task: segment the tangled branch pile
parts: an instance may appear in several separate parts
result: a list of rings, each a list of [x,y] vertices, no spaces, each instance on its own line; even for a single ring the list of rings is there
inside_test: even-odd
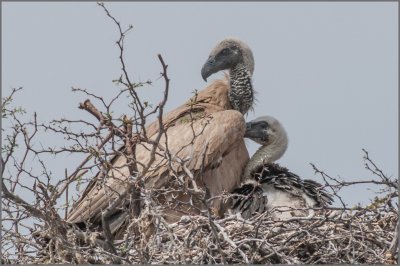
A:
[[[296,217],[281,221],[271,220],[271,213],[279,210],[258,214],[245,221],[239,214],[231,214],[221,220],[209,215],[183,216],[180,221],[172,224],[166,222],[155,207],[146,206],[138,218],[130,218],[122,239],[114,241],[112,252],[104,243],[104,237],[100,232],[88,231],[84,232],[69,226],[63,221],[55,221],[29,235],[23,235],[15,231],[3,231],[3,241],[8,244],[13,243],[17,247],[23,244],[22,253],[15,259],[3,252],[3,262],[14,263],[98,263],[149,264],[180,263],[201,264],[216,263],[289,264],[337,264],[342,263],[395,264],[398,257],[398,208],[393,207],[393,201],[398,199],[398,192],[388,192],[376,199],[370,205],[351,209],[343,207],[335,208],[315,209],[315,214],[307,217]],[[389,185],[393,186],[397,184],[392,180]]]
[[[374,179],[348,182],[334,178],[319,170],[313,165],[315,171],[324,179],[326,188],[330,189],[340,207],[319,209],[314,209],[314,214],[307,217],[296,217],[283,221],[273,221],[270,212],[255,215],[246,221],[238,214],[227,214],[223,219],[215,217],[210,209],[197,216],[184,216],[176,223],[167,223],[160,212],[154,192],[141,188],[143,206],[132,205],[119,239],[115,241],[104,228],[87,228],[83,230],[66,222],[66,214],[71,203],[69,188],[81,183],[86,172],[98,172],[110,166],[110,158],[116,154],[122,153],[117,149],[122,145],[132,147],[132,136],[135,132],[132,128],[142,131],[149,116],[157,113],[160,123],[168,93],[167,66],[159,55],[163,70],[161,76],[165,81],[164,97],[161,103],[151,110],[138,96],[135,89],[149,83],[131,83],[123,59],[124,39],[131,26],[125,32],[104,6],[100,4],[117,25],[120,35],[118,43],[123,74],[116,82],[123,87],[116,97],[107,102],[102,98],[82,89],[74,89],[103,104],[102,113],[88,100],[80,106],[99,120],[100,125],[82,120],[55,120],[48,124],[39,124],[35,113],[32,121],[24,122],[21,117],[24,113],[22,109],[9,107],[18,88],[2,101],[2,117],[11,121],[11,126],[3,138],[1,168],[2,178],[2,233],[1,262],[10,264],[51,263],[107,263],[140,264],[187,263],[193,264],[226,263],[299,264],[386,263],[395,264],[398,259],[398,191],[398,179],[387,177],[371,159],[365,150],[366,168],[374,175]],[[359,184],[371,184],[383,189],[370,205],[348,208],[339,195],[342,188]],[[54,178],[48,162],[43,157],[47,155],[59,155],[65,153],[87,155],[86,159],[71,173],[65,172],[65,178]],[[60,135],[73,144],[57,148],[39,147],[34,143],[41,130]],[[132,119],[112,117],[112,107],[117,101],[129,97],[133,115]],[[155,147],[159,143],[146,139],[142,139]],[[199,193],[200,200],[206,201],[205,193]],[[127,184],[135,189],[135,181]],[[187,189],[184,183],[181,189]],[[80,129],[74,131],[74,126]],[[139,197],[139,192],[133,197]]]
[[[144,249],[148,263],[191,263],[196,264],[219,263],[230,263],[241,264],[246,263],[259,264],[307,264],[372,263],[394,263],[394,257],[390,250],[391,243],[396,236],[394,231],[398,218],[397,213],[380,206],[379,208],[366,208],[353,211],[336,211],[330,215],[318,217],[300,219],[284,222],[271,221],[268,212],[248,220],[244,220],[233,215],[224,219],[211,221],[206,217],[191,217],[171,226],[160,226],[155,235],[151,237]],[[140,263],[137,254],[132,248],[127,257],[130,263]],[[215,229],[217,239],[213,233]]]
[[[144,263],[148,264],[181,263],[200,264],[217,263],[288,264],[337,264],[342,263],[395,264],[397,259],[398,212],[380,200],[376,200],[373,204],[351,210],[338,209],[320,210],[314,217],[294,218],[287,221],[274,221],[270,219],[270,213],[259,214],[246,221],[238,215],[233,214],[223,219],[215,219],[203,216],[184,216],[178,223],[168,224],[161,217],[150,213],[149,209],[145,210],[139,218],[130,220],[131,225],[126,232],[123,240],[115,241],[115,254],[109,252],[101,246],[98,233],[85,233],[70,229],[66,237],[59,235],[50,242],[42,242],[43,246],[32,237],[23,237],[8,232],[5,236],[5,241],[25,240],[40,256],[30,256],[28,252],[19,260],[5,260],[11,263],[63,263],[67,262],[84,263]]]

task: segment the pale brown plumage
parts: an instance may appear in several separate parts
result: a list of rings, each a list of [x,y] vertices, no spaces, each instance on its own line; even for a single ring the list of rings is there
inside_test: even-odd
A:
[[[167,143],[164,135],[160,141],[160,145],[164,147],[168,146],[170,154],[181,159],[191,158],[187,163],[187,168],[194,172],[198,187],[208,187],[210,197],[218,196],[223,191],[230,191],[240,184],[242,172],[249,159],[248,153],[243,140],[245,129],[245,122],[243,116],[240,112],[233,110],[230,102],[229,93],[231,87],[229,77],[215,81],[186,103],[168,113],[162,118],[168,139]],[[95,223],[100,221],[101,211],[108,207],[117,196],[126,190],[126,182],[133,179],[128,174],[127,160],[125,156],[116,156],[111,162],[114,168],[107,173],[107,177],[101,180],[91,182],[69,214],[67,221],[71,223],[79,223],[90,220]],[[161,149],[150,169],[144,178],[145,187],[156,189],[173,186],[171,179],[171,168]],[[168,221],[176,221],[183,214],[192,213],[204,208],[200,202],[190,202],[187,194],[176,192],[158,197],[159,202],[166,204],[176,202],[173,198],[183,201],[188,201],[188,205],[174,206],[175,210],[165,207],[164,215]],[[136,143],[136,160],[144,165],[149,161],[151,148],[150,144]],[[151,139],[155,139],[159,130],[158,120],[146,127],[147,136]],[[212,206],[217,213],[221,208],[221,200],[215,200]],[[172,169],[182,174],[179,163],[172,163]],[[193,122],[193,128],[196,134],[203,133],[194,138],[191,123],[191,118],[195,118]],[[142,168],[138,163],[138,171],[141,172]],[[244,55],[249,52],[244,50]],[[252,71],[254,66],[249,67]],[[194,208],[189,205],[193,204]]]
[[[205,143],[209,143],[204,163],[207,167],[213,162],[222,161],[218,168],[212,169],[205,169],[204,182],[210,189],[210,194],[215,195],[224,190],[229,191],[240,183],[240,174],[249,159],[243,140],[245,125],[243,117],[239,112],[231,110],[227,94],[229,88],[227,80],[218,80],[199,93],[197,97],[197,104],[191,107],[185,104],[167,114],[163,119],[169,138],[168,146],[173,154],[191,141],[193,137],[189,129],[190,121],[189,111],[194,110],[204,112],[204,116],[213,115],[204,133],[195,139],[193,146],[189,146],[177,154],[181,159],[191,155],[193,159],[188,166],[189,169],[198,170],[201,165],[200,156]],[[126,157],[120,156],[111,162],[114,168],[108,176],[106,183],[96,182],[89,185],[68,216],[68,223],[79,223],[95,216],[95,220],[100,219],[100,210],[105,209],[112,201],[118,193],[112,193],[112,189],[122,193],[126,184],[128,170],[126,164]],[[146,177],[148,181],[146,187],[153,187],[158,188],[162,186],[168,176],[167,160],[161,156],[157,156],[153,165],[160,166],[151,170]],[[138,144],[136,152],[136,159],[144,164],[149,160],[149,154],[144,145]],[[155,138],[158,132],[158,120],[147,126],[147,133],[150,138]],[[200,130],[199,121],[195,121],[194,127]],[[228,164],[233,160],[238,161],[233,167]],[[160,142],[165,148],[165,137]],[[114,195],[107,195],[107,190]],[[228,179],[220,178],[221,177],[233,177]],[[194,149],[192,155],[190,149]],[[184,136],[182,132],[188,133]],[[172,212],[171,215],[178,215]]]

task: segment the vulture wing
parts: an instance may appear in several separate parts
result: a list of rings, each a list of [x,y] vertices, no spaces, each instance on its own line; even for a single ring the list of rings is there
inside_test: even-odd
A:
[[[224,190],[229,191],[240,183],[242,171],[249,159],[243,139],[245,130],[245,123],[242,113],[231,109],[228,97],[229,82],[225,79],[216,81],[193,97],[189,102],[169,112],[162,120],[167,133],[162,136],[155,156],[155,160],[152,164],[144,179],[146,188],[160,188],[171,182],[171,170],[182,173],[181,164],[174,159],[187,160],[186,165],[194,173],[200,185],[204,185],[209,188],[210,196],[216,196]],[[98,220],[101,216],[101,211],[108,207],[118,196],[126,191],[128,181],[132,181],[134,177],[130,177],[126,157],[122,155],[116,155],[111,161],[113,168],[107,173],[105,178],[96,178],[88,186],[69,214],[67,221],[71,223],[78,223],[91,219]],[[144,142],[136,144],[135,154],[139,172],[143,171],[143,165],[147,164],[150,160],[152,145]],[[152,141],[157,137],[159,130],[158,120],[146,127],[147,135]],[[166,149],[173,160],[172,165],[166,158]],[[172,198],[164,198],[166,202]],[[218,208],[218,203],[214,206]]]
[[[244,184],[233,191],[233,197],[231,206],[234,211],[241,213],[243,218],[247,219],[255,213],[262,213],[265,211],[279,210],[272,213],[273,219],[286,219],[295,216],[304,216],[308,215],[308,211],[295,209],[301,209],[319,207],[323,207],[332,204],[333,199],[331,195],[324,189],[322,185],[315,181],[306,179],[304,180],[297,175],[291,172],[286,168],[274,163],[267,163],[256,168],[252,171],[251,182]]]

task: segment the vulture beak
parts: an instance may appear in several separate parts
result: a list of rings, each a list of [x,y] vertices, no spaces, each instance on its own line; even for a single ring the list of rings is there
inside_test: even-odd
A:
[[[265,140],[266,140],[266,135],[265,128],[263,128],[262,124],[258,122],[247,122],[246,125],[246,129],[244,137],[252,139]]]
[[[215,69],[215,58],[210,56],[206,62],[203,66],[201,70],[201,74],[204,81],[207,81],[207,78],[217,71],[219,71]]]

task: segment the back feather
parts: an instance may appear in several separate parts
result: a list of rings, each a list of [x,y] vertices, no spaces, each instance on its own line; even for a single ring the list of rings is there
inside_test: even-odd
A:
[[[216,81],[193,97],[186,103],[163,116],[163,124],[168,136],[168,142],[164,135],[159,142],[162,147],[168,147],[172,156],[178,156],[183,159],[190,158],[187,167],[195,173],[203,172],[198,183],[203,184],[210,188],[211,196],[215,196],[224,190],[230,191],[240,183],[242,170],[249,159],[243,139],[245,127],[244,117],[239,112],[232,110],[226,110],[231,108],[228,97],[229,84],[228,79]],[[133,182],[136,178],[129,176],[129,170],[127,166],[127,160],[122,146],[119,154],[111,159],[112,169],[104,174],[99,173],[89,184],[69,214],[67,221],[71,223],[80,223],[90,219],[94,222],[101,222],[101,211],[108,207],[115,198],[126,191],[127,182]],[[171,168],[162,150],[158,149],[155,160],[145,177],[145,188],[160,188],[169,184],[171,180],[170,175],[172,170],[179,172],[183,169],[178,163],[173,163]],[[150,161],[151,144],[138,142],[136,144],[136,160],[144,165]],[[154,140],[159,130],[158,121],[154,121],[146,129],[148,139]],[[240,161],[233,167],[229,167],[226,162],[222,162],[222,166],[215,163],[221,161],[225,156]],[[229,171],[229,179],[219,178],[222,173]],[[193,128],[197,137],[193,135],[191,123],[193,121]],[[138,164],[138,171],[142,171],[143,167]],[[172,199],[164,199],[168,201]],[[218,208],[218,204],[214,207]]]

